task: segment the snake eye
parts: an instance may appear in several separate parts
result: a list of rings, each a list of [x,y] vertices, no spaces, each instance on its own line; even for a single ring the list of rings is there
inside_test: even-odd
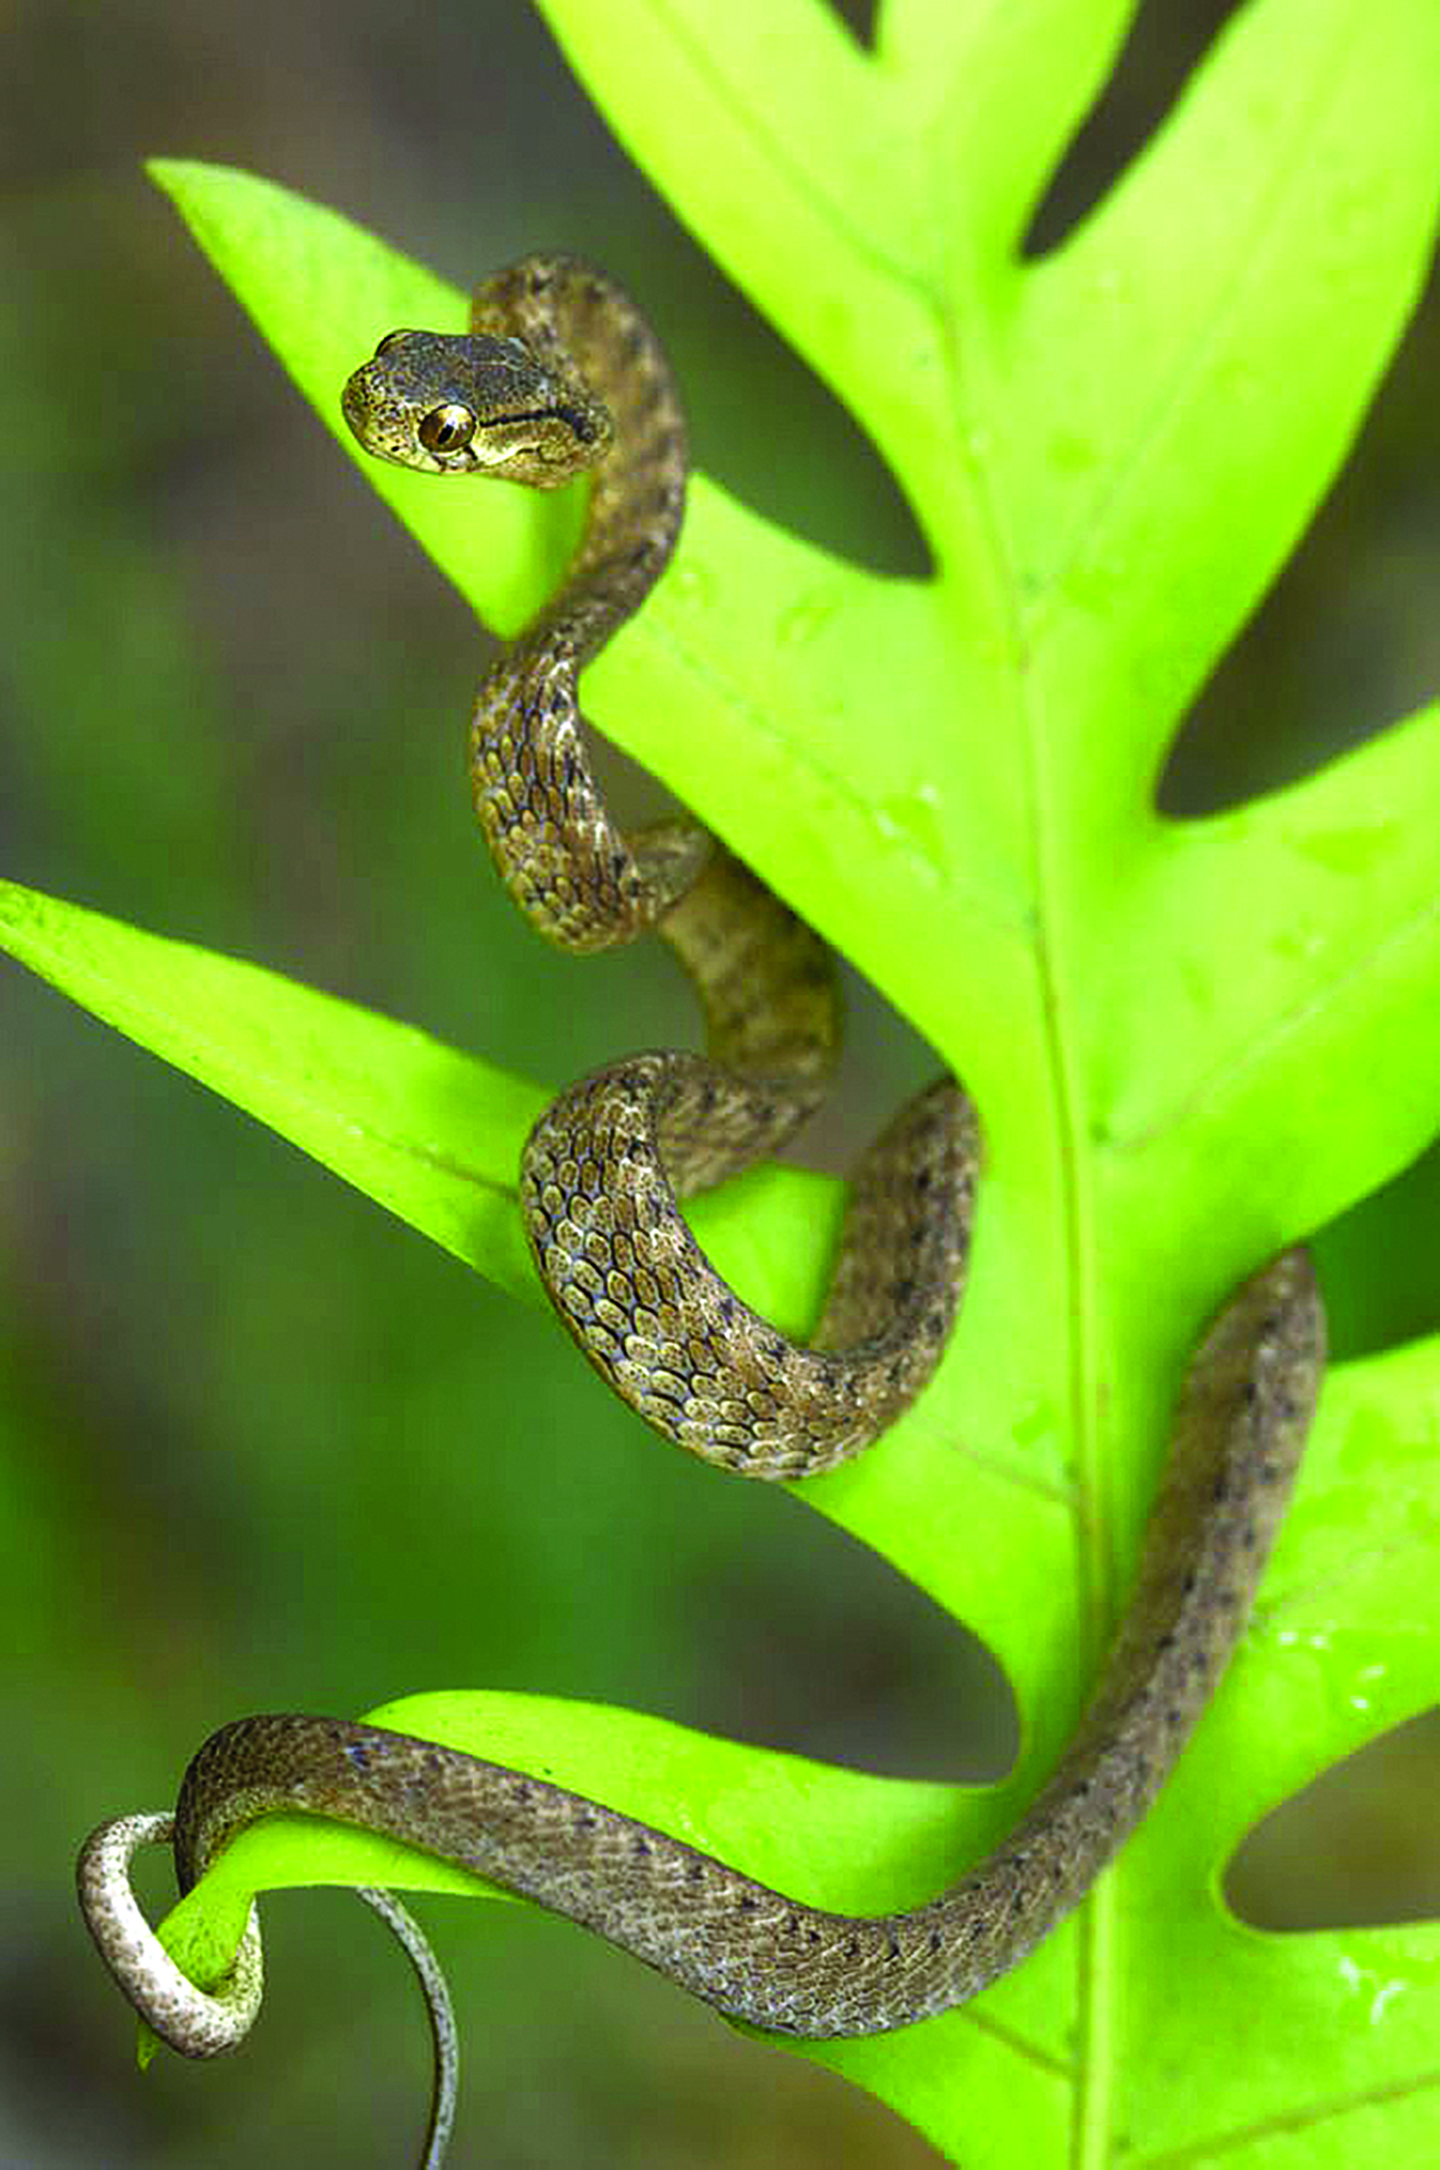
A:
[[[375,350],[377,357],[385,354],[393,349],[399,343],[412,336],[408,329],[401,328],[390,331],[379,342]]]
[[[432,454],[443,455],[463,450],[471,442],[476,426],[476,417],[468,407],[459,403],[446,403],[427,413],[420,422],[418,432],[421,444]]]

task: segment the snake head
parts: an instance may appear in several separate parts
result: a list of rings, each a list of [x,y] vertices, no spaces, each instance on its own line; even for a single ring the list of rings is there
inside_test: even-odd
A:
[[[600,402],[540,364],[521,340],[472,334],[453,335],[399,329],[382,338],[374,356],[351,375],[342,392],[342,410],[352,432],[368,453],[395,464],[433,474],[484,473],[542,488],[556,487],[603,458],[614,435],[610,415]]]

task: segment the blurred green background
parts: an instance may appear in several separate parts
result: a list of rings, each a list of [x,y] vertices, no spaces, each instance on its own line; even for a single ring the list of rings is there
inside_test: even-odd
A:
[[[1014,1715],[991,1661],[856,1546],[785,1496],[725,1481],[663,1449],[601,1392],[546,1319],[507,1301],[280,1143],[11,969],[0,986],[0,1627],[16,1661],[0,1802],[0,2164],[208,2166],[407,2161],[425,2084],[424,2039],[404,1968],[365,1912],[337,1893],[287,1894],[267,1906],[268,2013],[243,2057],[133,2076],[130,2022],[84,1939],[69,1891],[74,1847],[100,1816],[170,1802],[182,1763],[216,1723],[254,1707],[354,1710],[420,1687],[500,1685],[622,1701],[746,1737],[897,1771],[988,1777],[1008,1761]],[[698,461],[751,502],[830,546],[894,571],[924,569],[910,517],[865,441],[694,246],[613,143],[524,0],[333,8],[305,0],[110,0],[105,9],[20,0],[0,30],[0,872],[167,932],[251,957],[418,1023],[520,1071],[560,1080],[630,1046],[694,1038],[685,992],[658,954],[576,963],[545,953],[505,906],[471,826],[460,751],[483,644],[472,621],[318,429],[138,169],[150,151],[229,161],[272,175],[372,224],[463,283],[536,245],[591,253],[645,297],[687,386]],[[821,2073],[750,2044],[631,1963],[540,1915],[433,1900],[423,1910],[456,1990],[468,2059],[457,2163],[587,2166],[921,2165],[937,2158],[893,2117]],[[1433,286],[1351,466],[1293,568],[1190,718],[1163,791],[1171,811],[1200,811],[1300,771],[1440,686],[1440,304]],[[1420,1722],[1353,1765],[1258,1839],[1234,1889],[1246,1912],[1275,1925],[1437,1910],[1440,1731]],[[1321,1246],[1342,1351],[1440,1326],[1435,1155]],[[1162,113],[1226,8],[1147,6],[1118,76],[1039,215],[1034,246],[1063,234]],[[835,1164],[930,1063],[897,1018],[855,986],[843,1101],[807,1154]]]

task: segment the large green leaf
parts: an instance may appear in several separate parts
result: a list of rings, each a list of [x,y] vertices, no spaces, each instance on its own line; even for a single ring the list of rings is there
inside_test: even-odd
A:
[[[1403,2150],[1405,2130],[1434,2132],[1440,2107],[1432,2047],[1440,1953],[1431,1927],[1261,1937],[1228,1914],[1215,1895],[1224,1864],[1249,1825],[1332,1756],[1408,1713],[1433,1690],[1433,1587],[1440,1509],[1433,1471],[1440,1446],[1440,1338],[1333,1372],[1291,1512],[1251,1635],[1172,1785],[1108,1881],[1118,1892],[1111,2008],[1093,2016],[1146,2048],[1107,2070],[1114,2160],[1151,2159],[1182,2148],[1268,2163],[1277,2125],[1304,2133],[1307,2162],[1378,2161],[1356,2137],[1387,2092],[1423,2125],[1385,2125],[1386,2146]],[[370,1719],[500,1760],[603,1798],[817,1905],[875,1912],[920,1901],[992,1842],[1014,1813],[1007,1792],[877,1778],[707,1736],[637,1713],[529,1696],[431,1693],[372,1710]],[[999,2165],[1060,2158],[1086,2051],[1072,2033],[1085,1930],[1074,1922],[978,2003],[884,2040],[811,2046],[804,2051],[881,2093],[952,2151],[962,2117],[964,2162]],[[244,1834],[167,1922],[166,1941],[201,1980],[223,1973],[254,1891],[327,1882],[505,1897],[491,1885],[389,1841],[292,1815],[267,1819]]]
[[[426,1034],[249,964],[134,928],[76,905],[0,880],[0,946],[98,1016],[243,1108],[511,1293],[542,1304],[514,1203],[519,1156],[527,1131],[551,1096],[545,1089],[441,1044]],[[739,1285],[758,1285],[774,1312],[798,1331],[814,1311],[827,1238],[836,1228],[842,1203],[837,1184],[803,1170],[765,1167],[688,1208],[705,1243]]]
[[[549,0],[547,14],[624,137],[703,239],[850,405],[904,483],[936,556],[931,580],[885,581],[795,539],[698,477],[679,558],[651,604],[585,677],[587,713],[663,778],[912,1015],[980,1101],[988,1161],[970,1296],[936,1384],[879,1448],[803,1493],[985,1635],[1011,1671],[1026,1728],[1008,1784],[981,1794],[877,1782],[699,1738],[630,1714],[506,1698],[409,1699],[390,1718],[584,1786],[809,1897],[867,1907],[923,1895],[1010,1821],[1073,1721],[1132,1563],[1181,1362],[1205,1315],[1250,1266],[1405,1167],[1433,1134],[1440,1072],[1440,932],[1432,870],[1440,802],[1440,715],[1432,710],[1289,790],[1204,824],[1162,823],[1150,791],[1183,706],[1258,599],[1343,457],[1425,268],[1440,176],[1440,17],[1431,0],[1251,0],[1123,183],[1056,254],[1028,264],[1014,241],[1128,19],[1116,0],[1024,0],[1013,8],[893,0],[868,55],[819,0]],[[1298,1498],[1248,1642],[1160,1807],[1071,1924],[974,2006],[898,2035],[809,2051],[883,2096],[964,2162],[1417,2159],[1434,2150],[1440,1938],[1432,1929],[1262,1938],[1225,1914],[1217,1876],[1241,1831],[1289,1787],[1433,1698],[1440,1644],[1433,1572],[1440,1352],[1431,1342],[1332,1374]],[[216,1085],[509,1287],[525,1283],[506,1172],[537,1090],[322,997],[14,891],[6,920],[16,951],[122,1027]],[[250,176],[171,162],[159,179],[332,429],[342,377],[393,323],[463,321],[463,298],[342,220]],[[581,509],[498,489],[453,490],[367,464],[365,472],[490,625],[511,631],[553,582]],[[452,1882],[355,1837],[277,1822],[246,1837],[186,1904],[216,1964],[239,1897],[281,1881]],[[702,1225],[718,1256],[753,1204],[767,1236],[736,1269],[753,1299],[791,1317],[811,1298],[834,1195],[781,1176],[707,1200]]]

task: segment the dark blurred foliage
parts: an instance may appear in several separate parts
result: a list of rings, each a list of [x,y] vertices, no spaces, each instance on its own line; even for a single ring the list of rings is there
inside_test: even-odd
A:
[[[215,1724],[250,1707],[360,1708],[418,1687],[494,1684],[624,1701],[729,1732],[877,1767],[983,1777],[1005,1766],[1014,1720],[994,1666],[860,1549],[785,1497],[725,1481],[665,1451],[600,1394],[542,1317],[512,1305],[275,1139],[13,971],[0,995],[0,1623],[15,1658],[1,1806],[5,1912],[0,2160],[34,2167],[404,2161],[423,2090],[423,2039],[402,1968],[361,1909],[322,1891],[270,1903],[268,2018],[243,2058],[133,2078],[128,2019],[86,1946],[68,1891],[74,1846],[100,1815],[171,1800],[181,1762]],[[459,747],[481,650],[472,620],[326,441],[138,169],[151,151],[243,163],[367,220],[463,282],[530,246],[592,253],[646,296],[687,387],[699,461],[762,510],[872,564],[914,572],[924,555],[908,514],[864,439],[690,241],[612,142],[523,0],[444,0],[423,10],[299,0],[113,0],[103,9],[19,0],[0,36],[0,870],[146,925],[252,957],[419,1023],[524,1072],[561,1078],[625,1047],[692,1035],[683,989],[648,955],[576,964],[542,952],[502,901],[471,829]],[[467,2045],[461,2161],[491,2165],[915,2165],[935,2159],[898,2121],[810,2068],[743,2043],[668,1987],[552,1920],[432,1902],[424,1910],[453,1978]],[[1435,409],[1440,320],[1433,291],[1341,481],[1298,559],[1191,716],[1163,790],[1170,811],[1204,810],[1297,772],[1419,702],[1440,680]],[[1433,1909],[1437,1734],[1418,1725],[1340,1775],[1258,1842],[1241,1903],[1278,1923]],[[1342,1350],[1440,1325],[1432,1242],[1440,1170],[1434,1157],[1324,1238]],[[1226,10],[1148,6],[1123,66],[1037,220],[1032,246],[1053,242],[1143,139]],[[820,1150],[841,1154],[929,1065],[901,1022],[857,988],[845,1108]]]

